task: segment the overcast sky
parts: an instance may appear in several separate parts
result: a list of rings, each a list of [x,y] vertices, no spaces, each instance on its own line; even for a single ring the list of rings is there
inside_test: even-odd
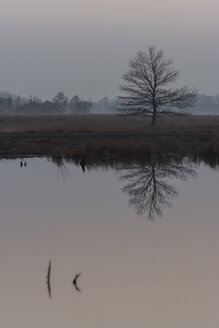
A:
[[[99,99],[105,96],[113,97],[119,95],[118,86],[121,81],[121,74],[127,70],[129,59],[140,49],[146,49],[149,45],[154,44],[163,49],[166,56],[174,58],[174,66],[182,71],[177,85],[188,85],[208,94],[214,94],[219,93],[219,45],[218,41],[219,23],[218,15],[219,11],[219,0],[138,0],[132,1],[120,0],[0,0],[0,38],[1,42],[0,61],[0,90],[6,90],[23,95],[37,95],[43,99],[50,98],[57,92],[62,90],[69,96],[78,94],[86,98]]]

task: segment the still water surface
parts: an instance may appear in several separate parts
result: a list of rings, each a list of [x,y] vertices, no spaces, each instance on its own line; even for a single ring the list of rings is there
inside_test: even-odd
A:
[[[81,167],[68,163],[60,168],[46,159],[30,159],[26,168],[20,166],[20,161],[16,160],[0,161],[0,202],[1,206],[0,227],[0,328],[54,328],[58,327],[97,328],[128,328],[139,327],[162,328],[207,328],[218,328],[219,320],[219,171],[200,164],[184,163],[183,167],[176,163],[175,167],[150,165],[110,169],[99,168],[82,171]],[[51,263],[51,272],[49,276],[51,291],[51,298],[49,297],[47,280],[49,260]],[[77,283],[82,292],[76,290],[71,280],[80,272]]]

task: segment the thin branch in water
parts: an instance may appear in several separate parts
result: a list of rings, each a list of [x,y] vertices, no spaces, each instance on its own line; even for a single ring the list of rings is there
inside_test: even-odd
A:
[[[52,298],[51,291],[51,279],[50,281],[51,277],[51,259],[48,264],[47,277],[47,284],[48,294],[50,299]]]

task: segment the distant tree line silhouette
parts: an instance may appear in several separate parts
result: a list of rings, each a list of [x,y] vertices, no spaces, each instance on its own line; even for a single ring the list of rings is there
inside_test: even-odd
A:
[[[8,92],[0,92],[0,115],[3,114],[7,115],[10,114],[18,114],[22,115],[35,114],[83,114],[96,113],[94,114],[103,113],[108,114],[114,112],[113,109],[116,108],[116,100],[111,100],[110,101],[108,97],[104,97],[100,100],[95,102],[91,100],[85,100],[77,95],[69,98],[61,91],[56,94],[51,100],[42,101],[39,97],[35,96],[31,96],[27,98],[20,96],[13,95]],[[196,103],[190,112],[199,114],[219,114],[219,94],[212,96],[204,94],[199,94],[198,98]]]
[[[39,97],[35,96],[30,96],[29,99],[19,96],[12,95],[8,92],[0,92],[0,114],[20,114],[24,115],[41,114],[78,114],[101,113],[110,113],[113,106],[113,102],[106,97],[97,102],[93,102],[92,100],[85,100],[78,95],[69,98],[65,95],[63,91],[59,91],[51,100],[42,101]]]
[[[218,115],[219,113],[219,94],[214,95],[210,95],[200,94],[198,97],[197,101],[193,109],[193,113],[199,113],[214,114]]]

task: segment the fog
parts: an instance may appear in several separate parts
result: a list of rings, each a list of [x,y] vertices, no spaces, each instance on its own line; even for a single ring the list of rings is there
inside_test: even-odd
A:
[[[216,41],[219,26],[218,17],[219,3],[215,0],[204,1],[199,0],[181,1],[165,0],[149,1],[138,0],[129,3],[124,0],[111,1],[89,0],[36,0],[2,0],[0,6],[0,31],[1,45],[0,68],[0,90],[8,90],[14,93],[26,96],[35,94],[44,99],[50,98],[61,89],[68,95],[78,94],[86,98],[91,97],[95,100],[100,99],[104,96],[113,97],[117,96],[122,73],[127,70],[129,59],[135,54],[138,49],[146,49],[149,45],[154,44],[159,48],[164,49],[166,56],[174,58],[174,66],[182,71],[177,85],[187,85],[196,87],[201,93],[218,94],[219,77],[216,68],[218,66],[219,46]]]

